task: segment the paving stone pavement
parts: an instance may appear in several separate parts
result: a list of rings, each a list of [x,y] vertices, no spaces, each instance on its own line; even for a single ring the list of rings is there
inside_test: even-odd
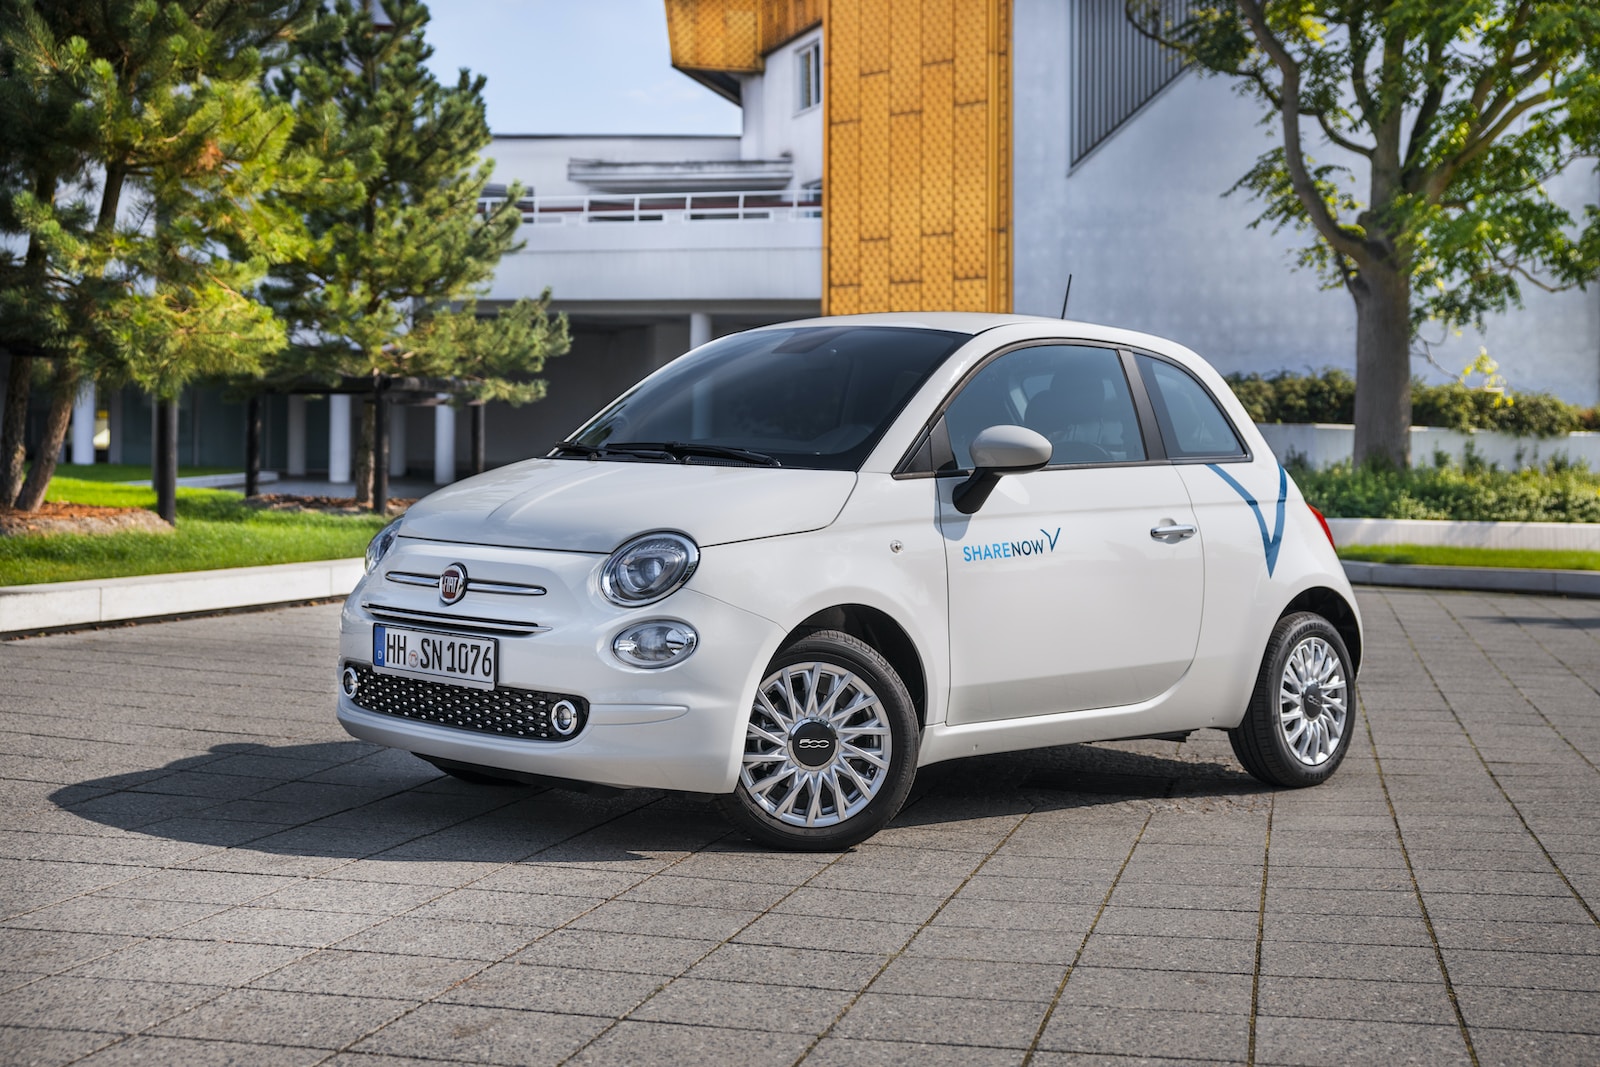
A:
[[[812,856],[762,852],[731,833],[705,799],[639,791],[614,798],[457,784],[412,757],[348,739],[332,718],[337,607],[322,606],[59,635],[0,645],[0,1064],[489,1064],[1060,1065],[1081,1063],[1488,1064],[1600,1063],[1600,603],[1376,589],[1361,593],[1369,644],[1355,744],[1338,776],[1313,791],[1269,791],[1241,773],[1219,731],[1170,742],[1077,746],[928,767],[897,823],[851,853]]]

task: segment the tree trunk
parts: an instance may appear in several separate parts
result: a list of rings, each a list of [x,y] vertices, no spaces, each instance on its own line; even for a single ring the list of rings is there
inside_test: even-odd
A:
[[[387,513],[389,494],[388,467],[389,443],[389,412],[387,399],[383,393],[375,393],[372,399],[373,419],[373,489],[372,510],[379,514]]]
[[[353,474],[356,505],[369,508],[373,498],[373,452],[374,418],[373,404],[365,402],[358,394],[359,420],[359,430],[356,435]]]
[[[58,367],[52,381],[51,401],[44,432],[33,463],[15,501],[15,507],[22,511],[36,511],[42,502],[57,465],[57,458],[64,444],[76,399],[78,376],[64,367]]]
[[[170,400],[158,400],[156,404],[156,420],[152,454],[152,483],[157,495],[157,511],[160,517],[170,524],[175,525],[175,509],[178,462],[178,429],[179,401],[175,398]]]
[[[1354,463],[1358,466],[1375,460],[1402,469],[1409,465],[1411,406],[1410,381],[1410,280],[1408,274],[1380,265],[1363,267],[1359,281],[1351,287],[1357,310],[1356,387],[1354,410]]]
[[[0,432],[0,507],[9,507],[16,499],[22,485],[25,472],[26,427],[31,387],[33,357],[12,353],[9,369],[3,418],[3,428]]]
[[[259,495],[261,464],[262,425],[261,398],[260,393],[252,393],[248,398],[246,412],[245,474],[246,478],[244,494],[246,498],[253,498]]]

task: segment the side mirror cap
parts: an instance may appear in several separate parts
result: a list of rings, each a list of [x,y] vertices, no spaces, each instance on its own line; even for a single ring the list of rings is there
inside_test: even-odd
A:
[[[1049,440],[1034,430],[1014,425],[997,425],[985,429],[976,435],[969,449],[974,465],[973,473],[954,490],[952,501],[959,512],[970,515],[980,510],[1002,475],[1024,473],[1042,468],[1048,464],[1053,454],[1053,447]]]

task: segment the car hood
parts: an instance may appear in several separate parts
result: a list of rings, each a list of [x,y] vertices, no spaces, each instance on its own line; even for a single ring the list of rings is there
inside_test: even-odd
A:
[[[675,530],[687,534],[702,546],[809,531],[828,526],[840,512],[857,481],[854,472],[637,462],[535,459],[514,464],[447,486],[413,505],[406,514],[401,535],[433,540],[607,554],[634,535],[655,530]]]

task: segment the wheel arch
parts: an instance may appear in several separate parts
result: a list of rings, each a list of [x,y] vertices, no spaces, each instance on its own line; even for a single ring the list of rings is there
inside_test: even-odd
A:
[[[1331,588],[1318,586],[1303,591],[1287,604],[1278,618],[1302,611],[1313,612],[1328,620],[1340,635],[1351,657],[1354,670],[1359,673],[1363,654],[1361,629],[1355,611],[1343,596]]]
[[[843,632],[868,644],[887,660],[904,683],[917,715],[919,727],[926,727],[928,702],[926,668],[914,642],[906,631],[892,616],[877,608],[860,604],[843,604],[821,609],[805,619],[786,635],[780,647],[786,646],[810,632],[825,629]]]

